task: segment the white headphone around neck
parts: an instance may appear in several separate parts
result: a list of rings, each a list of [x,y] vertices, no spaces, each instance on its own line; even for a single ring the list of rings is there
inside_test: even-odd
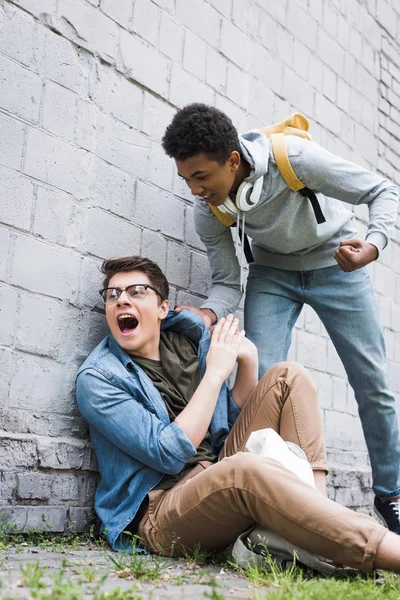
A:
[[[239,210],[245,212],[249,211],[257,205],[260,199],[263,182],[263,177],[259,177],[253,182],[243,182],[239,187],[236,194],[235,203],[228,197],[222,205],[218,206],[220,211],[235,216]]]

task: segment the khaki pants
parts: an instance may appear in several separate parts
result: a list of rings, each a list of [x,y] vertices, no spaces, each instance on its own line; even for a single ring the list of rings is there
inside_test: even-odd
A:
[[[327,466],[322,426],[315,385],[305,369],[299,364],[287,362],[277,364],[266,373],[247,402],[228,437],[217,463],[200,463],[180,482],[170,490],[156,490],[149,493],[149,509],[141,521],[138,533],[146,547],[159,554],[178,556],[197,545],[210,550],[226,548],[243,532],[255,523],[278,532],[282,537],[307,550],[329,558],[339,564],[344,564],[367,572],[371,572],[377,546],[387,531],[370,517],[356,513],[330,500],[302,481],[276,461],[244,452],[244,446],[251,432],[267,427],[273,428],[287,441],[295,442],[303,449],[314,470],[327,470]]]

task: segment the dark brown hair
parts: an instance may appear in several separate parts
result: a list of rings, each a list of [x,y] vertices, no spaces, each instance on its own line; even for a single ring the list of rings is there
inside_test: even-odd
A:
[[[149,259],[139,256],[131,256],[114,259],[109,259],[104,261],[101,267],[101,271],[105,276],[103,283],[104,288],[108,287],[109,282],[113,275],[120,272],[127,272],[135,270],[141,271],[147,275],[151,283],[158,292],[163,300],[168,299],[169,291],[169,285],[165,276],[157,264]]]

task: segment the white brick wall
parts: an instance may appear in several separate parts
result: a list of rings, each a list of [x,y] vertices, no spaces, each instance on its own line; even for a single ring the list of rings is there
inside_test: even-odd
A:
[[[271,3],[260,0],[6,0],[0,4],[0,306],[0,511],[5,508],[6,517],[25,528],[42,527],[41,514],[54,529],[84,528],[89,521],[96,478],[94,457],[86,440],[86,428],[76,411],[73,393],[74,374],[84,358],[106,332],[98,295],[101,258],[139,252],[159,262],[171,281],[171,302],[200,304],[210,284],[207,258],[193,226],[191,197],[159,143],[176,109],[192,101],[210,102],[228,113],[240,130],[277,120],[298,109],[310,117],[314,138],[328,148],[400,182],[400,8],[397,1],[298,0]],[[290,356],[303,362],[311,371],[319,387],[331,462],[334,466],[330,481],[330,496],[341,502],[367,510],[370,502],[368,460],[353,395],[332,344],[313,310],[306,309],[295,327]],[[392,244],[370,268],[387,341],[389,372],[396,397],[400,398],[400,215],[394,228]],[[361,231],[365,230],[366,212],[356,211]]]

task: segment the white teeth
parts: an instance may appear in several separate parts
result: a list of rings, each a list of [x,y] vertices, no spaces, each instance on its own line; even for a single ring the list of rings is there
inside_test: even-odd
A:
[[[122,314],[124,315],[121,315],[117,318],[119,319],[134,318],[132,315],[126,314]]]

